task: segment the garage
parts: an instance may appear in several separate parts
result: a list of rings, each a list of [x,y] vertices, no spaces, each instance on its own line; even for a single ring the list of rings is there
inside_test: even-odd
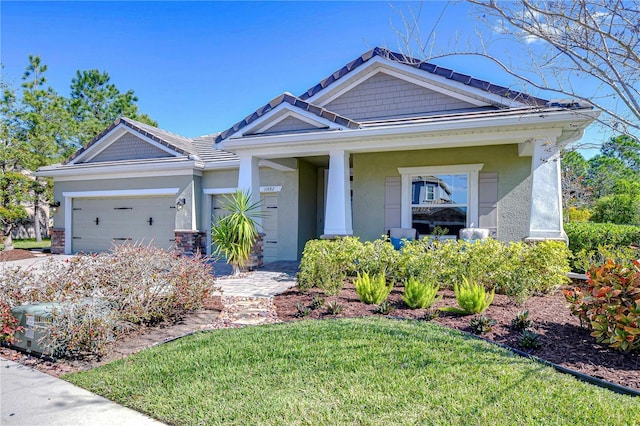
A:
[[[133,243],[152,244],[160,248],[171,249],[174,243],[175,215],[176,209],[174,197],[159,196],[155,197],[91,198],[74,198],[72,205],[72,249],[73,253],[82,252],[99,252],[111,249],[114,244]]]

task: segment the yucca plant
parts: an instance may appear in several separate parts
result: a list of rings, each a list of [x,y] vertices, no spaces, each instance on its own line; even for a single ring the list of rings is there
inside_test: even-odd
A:
[[[495,289],[488,293],[483,285],[477,283],[470,280],[464,276],[462,285],[454,284],[454,290],[457,302],[460,308],[452,307],[446,307],[440,308],[442,311],[451,312],[464,315],[476,314],[484,312],[490,305],[494,299]]]
[[[421,281],[411,276],[408,281],[405,282],[403,300],[412,309],[421,309],[430,307],[434,303],[442,299],[442,296],[436,298],[437,293],[439,290],[439,285],[435,284],[435,280],[431,281]]]
[[[220,218],[212,225],[211,234],[213,250],[213,255],[225,257],[227,262],[233,266],[233,274],[238,276],[250,257],[253,246],[258,236],[258,224],[255,219],[265,216],[261,208],[261,202],[252,202],[250,193],[247,191],[237,190],[235,194],[229,196],[225,196],[221,208],[228,211],[227,215]]]
[[[378,305],[383,302],[387,298],[393,287],[393,283],[387,284],[385,274],[382,273],[371,276],[365,271],[362,275],[358,274],[354,284],[359,300],[367,304],[374,304]]]

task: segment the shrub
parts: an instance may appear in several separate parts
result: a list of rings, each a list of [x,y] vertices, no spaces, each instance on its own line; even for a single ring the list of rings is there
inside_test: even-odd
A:
[[[640,262],[635,261],[632,268],[626,268],[609,260],[603,265],[599,267],[592,267],[588,273],[587,289],[575,288],[571,290],[563,290],[568,303],[573,315],[579,316],[582,324],[587,326],[592,331],[591,335],[599,342],[607,344],[611,347],[624,352],[636,351],[640,349]]]
[[[453,307],[447,307],[439,308],[443,311],[456,313],[466,315],[481,313],[485,311],[492,302],[494,298],[494,289],[489,294],[483,286],[464,277],[461,285],[454,285],[454,290],[457,302],[461,309]]]
[[[397,261],[398,265],[396,269],[395,278],[398,281],[406,281],[412,278],[417,280],[426,282],[435,281],[438,276],[439,264],[436,251],[433,244],[428,239],[408,241],[399,252]]]
[[[354,284],[359,300],[367,304],[374,304],[378,305],[383,302],[387,298],[393,287],[393,283],[387,284],[386,278],[384,274],[378,274],[371,277],[366,271],[362,275],[358,274],[357,278],[355,279]]]
[[[528,329],[532,326],[532,322],[529,318],[529,312],[526,310],[517,313],[515,318],[511,322],[511,328],[517,331],[523,331]]]
[[[298,317],[304,317],[309,316],[311,312],[311,308],[304,306],[301,302],[297,302],[296,307],[296,312],[295,316]]]
[[[573,255],[571,262],[573,271],[585,273],[593,265],[599,266],[604,264],[607,260],[611,260],[615,263],[624,265],[627,267],[632,267],[633,261],[640,258],[640,253],[637,248],[627,246],[599,245],[596,250],[589,250],[583,249]]]
[[[624,193],[601,197],[596,202],[592,218],[594,222],[634,225],[640,225],[640,197],[633,194]]]
[[[624,246],[629,246],[633,244],[640,245],[640,226],[624,225],[619,225],[608,223],[565,223],[564,228],[569,240],[569,248],[574,255],[583,250],[592,251],[596,251],[599,246],[613,246],[617,247]]]
[[[425,321],[431,321],[438,318],[439,316],[439,312],[438,310],[428,309],[422,318]]]
[[[3,288],[0,298],[12,307],[22,303],[59,302],[59,307],[52,312],[52,320],[44,331],[49,336],[44,344],[66,356],[90,355],[101,355],[107,343],[115,339],[122,333],[138,326],[178,318],[185,311],[198,309],[209,293],[216,290],[213,284],[213,272],[205,257],[181,257],[172,252],[153,247],[145,247],[137,245],[122,245],[114,248],[112,252],[91,256],[75,256],[65,263],[48,261],[36,272],[16,270],[3,274],[0,283]]]
[[[524,330],[520,336],[518,342],[521,348],[526,349],[538,349],[542,346],[541,337],[536,333],[529,330]]]
[[[441,299],[443,297],[436,298],[437,293],[439,290],[439,286],[433,281],[419,281],[412,277],[404,283],[404,290],[403,301],[412,309],[421,309],[430,307],[434,303]]]
[[[564,243],[557,241],[543,241],[536,243],[526,243],[522,242],[510,243],[506,249],[506,254],[503,258],[503,263],[498,267],[499,271],[496,275],[497,282],[496,286],[497,291],[507,295],[517,304],[522,304],[530,295],[543,294],[548,294],[569,281],[566,275],[570,270],[569,261],[570,252]]]
[[[476,317],[471,319],[469,323],[471,329],[474,334],[482,334],[490,332],[492,330],[492,326],[496,324],[496,321],[489,318],[483,315]]]
[[[0,344],[3,343],[13,344],[15,341],[15,333],[22,330],[22,326],[18,326],[18,320],[12,315],[11,311],[11,307],[8,303],[4,301],[0,301]]]
[[[570,222],[588,222],[592,216],[592,212],[586,208],[579,208],[572,206],[570,206],[567,213],[569,223]]]
[[[355,262],[356,273],[366,272],[372,275],[383,273],[392,277],[396,275],[396,271],[398,267],[398,260],[400,256],[400,252],[394,249],[393,245],[385,237],[382,239],[378,239],[372,242],[367,241],[360,245],[357,250],[357,254]]]
[[[329,295],[335,295],[340,292],[348,275],[353,274],[356,268],[355,261],[361,245],[357,238],[351,237],[347,237],[334,240],[311,240],[306,243],[297,276],[298,288],[303,292],[315,287],[320,289]]]

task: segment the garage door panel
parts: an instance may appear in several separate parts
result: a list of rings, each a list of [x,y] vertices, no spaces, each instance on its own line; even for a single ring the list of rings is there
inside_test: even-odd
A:
[[[99,199],[73,199],[73,216],[72,231],[73,237],[72,248],[73,252],[96,252],[109,250],[116,244],[121,244],[126,242],[151,243],[156,246],[168,249],[172,247],[174,238],[175,214],[174,201],[172,197],[143,197],[145,198]]]

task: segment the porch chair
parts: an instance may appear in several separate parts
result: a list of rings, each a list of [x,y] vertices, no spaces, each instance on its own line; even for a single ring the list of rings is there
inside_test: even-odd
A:
[[[404,239],[410,241],[414,240],[418,238],[418,234],[417,229],[413,228],[390,228],[388,232],[389,237],[391,242],[396,250],[400,250],[405,244]]]

